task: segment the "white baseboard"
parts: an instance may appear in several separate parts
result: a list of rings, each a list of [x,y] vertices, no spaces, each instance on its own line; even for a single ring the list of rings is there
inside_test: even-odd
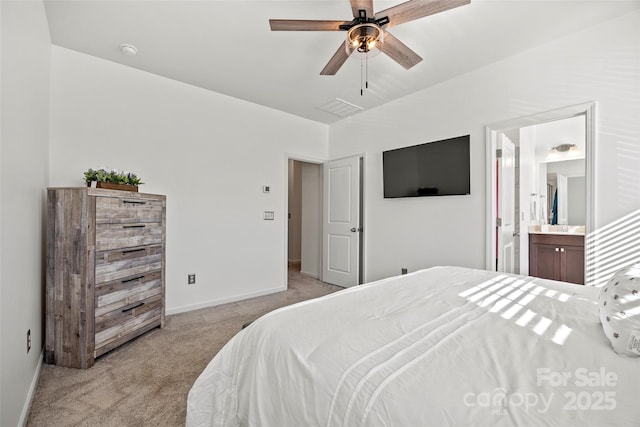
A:
[[[276,288],[273,288],[262,291],[238,295],[230,297],[192,304],[169,308],[166,308],[166,315],[170,315],[182,313],[204,308],[215,306],[247,299],[271,294],[279,292],[286,291],[287,287],[280,287]]]
[[[319,275],[316,273],[307,272],[303,271],[300,271],[300,274],[313,278],[317,280],[319,280]]]
[[[18,425],[24,427],[27,425],[28,418],[32,404],[33,399],[38,383],[41,371],[44,355],[44,347],[43,347],[39,357],[38,363],[27,394],[25,402],[20,417]]]

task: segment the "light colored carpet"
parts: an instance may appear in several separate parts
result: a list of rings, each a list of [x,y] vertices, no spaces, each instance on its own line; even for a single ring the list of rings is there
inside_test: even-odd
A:
[[[277,308],[337,291],[339,287],[322,283],[302,275],[289,268],[289,291],[166,317],[165,329],[155,329],[99,358],[93,367],[87,370],[78,370],[43,364],[27,425],[33,426],[183,426],[186,414],[186,398],[192,384],[211,359],[231,337],[241,330],[243,324]]]

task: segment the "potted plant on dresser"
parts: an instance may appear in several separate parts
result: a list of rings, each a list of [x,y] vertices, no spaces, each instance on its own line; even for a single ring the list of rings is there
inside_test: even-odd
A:
[[[138,192],[138,185],[144,184],[139,177],[135,174],[114,169],[108,171],[104,168],[96,169],[89,168],[84,174],[85,181],[88,187],[100,188],[116,190],[121,190]]]

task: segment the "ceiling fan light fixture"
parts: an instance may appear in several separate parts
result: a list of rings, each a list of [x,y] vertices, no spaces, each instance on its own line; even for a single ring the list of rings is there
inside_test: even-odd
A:
[[[552,147],[552,151],[561,152],[576,151],[578,150],[576,144],[560,144],[560,145]]]
[[[382,29],[390,26],[394,26],[465,5],[469,4],[472,0],[409,0],[386,9],[376,14],[373,8],[373,0],[350,0],[353,18],[351,21],[327,20],[269,19],[271,31],[346,31],[348,36],[321,71],[319,75],[335,75],[348,59],[356,55],[365,62],[371,56],[377,54],[381,51],[407,70],[419,63],[422,59],[419,55],[395,37]]]
[[[374,23],[364,23],[351,27],[347,32],[347,40],[346,47],[348,56],[353,54],[360,58],[372,57],[380,53],[379,44],[383,42],[384,34],[383,30],[377,25]]]

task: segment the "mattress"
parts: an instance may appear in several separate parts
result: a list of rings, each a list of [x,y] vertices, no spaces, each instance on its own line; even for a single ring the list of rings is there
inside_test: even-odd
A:
[[[596,303],[599,289],[542,279],[456,267],[437,267],[348,289],[270,312],[237,334],[221,349],[194,383],[187,400],[187,426],[335,427],[368,426],[640,426],[640,358],[624,358],[613,352],[599,322]]]

